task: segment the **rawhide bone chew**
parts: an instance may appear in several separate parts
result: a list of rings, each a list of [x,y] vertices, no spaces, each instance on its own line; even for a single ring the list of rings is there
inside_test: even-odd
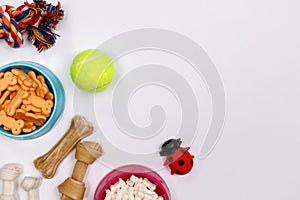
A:
[[[43,177],[46,178],[51,178],[55,175],[56,171],[57,168],[60,163],[69,153],[75,146],[79,141],[93,133],[93,127],[91,123],[87,121],[84,117],[76,115],[72,118],[71,124],[68,130],[65,134],[55,146],[51,148],[52,149],[45,154],[38,158],[34,160],[34,164],[36,168],[37,169],[41,172]]]
[[[63,200],[82,200],[84,197],[85,190],[86,190],[84,182],[82,182],[85,176],[88,165],[90,165],[94,163],[96,159],[102,155],[103,153],[102,148],[99,143],[91,142],[83,142],[81,143],[76,145],[76,152],[75,157],[77,161],[74,168],[72,175],[72,177],[65,180],[62,184],[58,186],[58,188],[60,195],[60,199]]]
[[[12,163],[4,165],[1,169],[0,167],[0,180],[4,181],[2,183],[3,190],[1,195],[0,196],[0,200],[16,200],[15,187],[15,181],[23,171],[21,166],[17,164]]]

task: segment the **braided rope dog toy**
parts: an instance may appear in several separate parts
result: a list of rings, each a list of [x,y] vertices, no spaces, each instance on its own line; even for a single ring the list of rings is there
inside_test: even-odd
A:
[[[19,48],[23,43],[23,38],[22,34],[26,32],[28,33],[28,40],[32,42],[39,52],[48,49],[53,46],[58,35],[52,31],[56,30],[56,26],[60,20],[62,20],[64,16],[64,12],[61,8],[60,2],[59,1],[56,7],[51,4],[47,4],[45,0],[33,0],[33,3],[24,2],[24,4],[16,8],[12,6],[7,5],[0,7],[0,39],[3,39],[10,46],[14,48]]]

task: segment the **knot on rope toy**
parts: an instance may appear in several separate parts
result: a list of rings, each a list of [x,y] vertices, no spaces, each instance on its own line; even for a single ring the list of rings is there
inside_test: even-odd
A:
[[[47,3],[43,0],[33,0],[33,3],[24,2],[24,4],[16,8],[12,6],[7,5],[0,7],[0,39],[3,39],[10,46],[14,48],[19,48],[23,43],[23,33],[28,32],[28,40],[32,42],[39,52],[40,52],[53,46],[58,35],[54,31],[59,21],[63,19],[64,15],[64,11],[61,9],[61,5],[59,2],[56,6]]]

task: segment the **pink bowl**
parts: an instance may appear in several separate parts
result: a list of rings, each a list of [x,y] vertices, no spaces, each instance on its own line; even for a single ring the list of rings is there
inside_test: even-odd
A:
[[[166,200],[171,200],[170,193],[167,185],[160,175],[149,168],[144,166],[138,165],[127,165],[120,167],[110,172],[102,179],[97,187],[94,197],[94,200],[104,200],[106,193],[106,189],[109,189],[110,186],[117,182],[119,178],[121,178],[125,181],[130,178],[131,175],[134,175],[138,177],[145,178],[146,178],[157,185],[156,192],[159,196],[161,196]]]

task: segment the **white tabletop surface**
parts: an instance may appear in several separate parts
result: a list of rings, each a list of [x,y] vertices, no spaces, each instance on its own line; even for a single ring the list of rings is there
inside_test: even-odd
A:
[[[24,172],[19,179],[19,183],[24,176],[40,176],[39,172],[34,168],[32,161],[50,149],[66,131],[71,118],[77,112],[73,105],[74,86],[69,77],[69,67],[74,56],[82,50],[97,47],[110,38],[124,32],[142,28],[155,28],[172,30],[188,37],[200,45],[214,62],[223,81],[226,97],[226,119],[222,136],[213,152],[204,159],[195,159],[194,169],[189,175],[181,177],[169,175],[169,171],[165,168],[158,171],[168,184],[173,200],[203,199],[208,200],[228,199],[233,200],[263,200],[267,199],[278,200],[286,199],[295,200],[300,199],[300,164],[299,160],[300,142],[300,98],[299,85],[300,63],[299,59],[300,45],[299,10],[300,2],[295,0],[247,0],[243,1],[233,0],[192,0],[188,1],[170,0],[141,1],[137,0],[121,1],[105,1],[95,0],[83,1],[61,0],[62,5],[66,13],[65,19],[58,25],[58,32],[61,36],[54,47],[40,54],[27,42],[19,49],[11,49],[2,40],[0,46],[0,66],[18,60],[30,60],[43,64],[52,70],[60,79],[64,87],[66,95],[66,106],[63,115],[51,132],[40,138],[27,141],[16,141],[0,135],[0,165],[13,162],[23,164]],[[44,179],[40,189],[40,199],[45,200],[60,199],[56,187],[70,176],[75,162],[73,151],[59,166],[56,176],[49,180]],[[89,168],[85,180],[87,187],[85,199],[93,199],[95,188],[103,176],[112,169],[99,159]],[[137,113],[133,119],[137,124],[144,125],[149,113]],[[201,152],[196,140],[190,151],[197,155]],[[26,199],[26,193],[18,188],[20,199]],[[16,5],[22,4],[22,0],[10,0],[9,4]],[[116,66],[116,73],[122,76],[123,68]],[[113,86],[106,91],[96,95],[109,95]],[[105,130],[114,130],[110,125],[103,124]],[[147,98],[147,101],[157,100],[154,92],[153,98]],[[96,135],[85,140],[97,140]],[[114,143],[123,143],[116,138]],[[8,1],[0,1],[2,6]],[[170,120],[177,117],[173,114]]]

